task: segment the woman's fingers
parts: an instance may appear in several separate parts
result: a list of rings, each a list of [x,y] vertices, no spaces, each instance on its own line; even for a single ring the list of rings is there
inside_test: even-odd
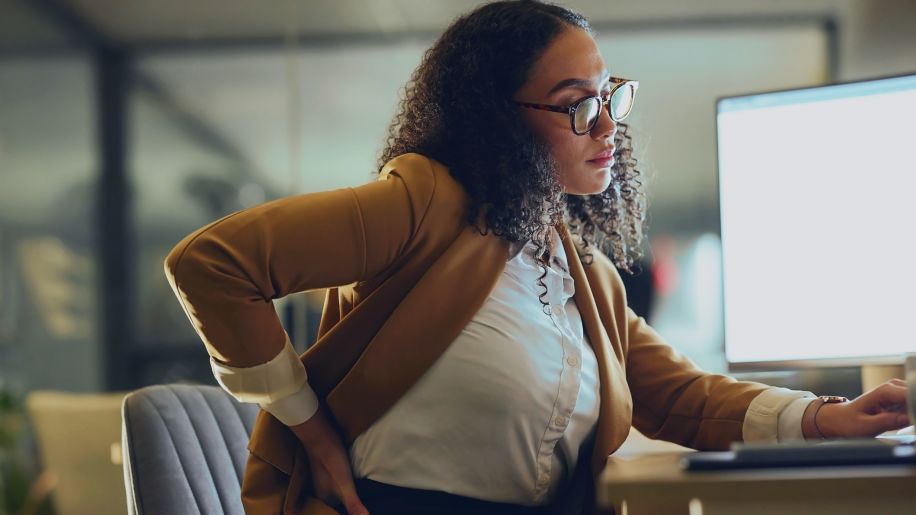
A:
[[[369,513],[358,497],[352,480],[349,476],[344,478],[338,485],[340,500],[346,510],[348,515],[369,515]]]
[[[859,411],[866,414],[872,415],[880,413],[884,411],[905,411],[907,400],[907,390],[904,386],[890,380],[863,394],[853,401],[853,405],[857,406]]]
[[[870,418],[870,421],[874,435],[880,434],[887,431],[900,429],[909,425],[909,420],[906,413],[900,413],[892,411],[888,411],[877,414]]]
[[[909,424],[907,413],[907,394],[904,382],[896,379],[891,379],[857,398],[850,405],[856,415],[847,420],[849,427],[848,435],[853,436],[874,436],[890,430],[899,429]]]
[[[313,477],[312,478],[316,496],[324,501],[342,505],[348,515],[370,515],[358,497],[349,470],[345,474],[341,474],[339,470],[329,470],[337,467],[328,467],[320,464],[312,469]]]
[[[321,408],[313,417],[301,424],[290,427],[302,443],[308,456],[316,495],[325,501],[334,500],[341,502],[349,515],[368,515],[369,513],[357,496],[353,480],[347,452],[340,439],[328,422]]]
[[[316,496],[323,500],[328,500],[334,498],[334,491],[329,481],[329,478],[326,473],[317,468],[313,469],[313,484]]]
[[[348,515],[368,515],[368,511],[358,497],[353,480],[352,472],[347,456],[341,447],[340,452],[336,452],[329,456],[330,460],[329,467],[337,495],[346,510]]]
[[[882,407],[886,409],[905,411],[907,402],[907,389],[904,384],[897,384],[890,381],[883,389],[879,398],[879,401]]]
[[[346,511],[347,515],[369,515],[368,511],[358,497],[352,477],[352,473],[346,453],[341,446],[333,446],[315,454],[314,458],[315,462],[312,467],[314,485],[318,496],[324,500],[331,500],[339,502]]]

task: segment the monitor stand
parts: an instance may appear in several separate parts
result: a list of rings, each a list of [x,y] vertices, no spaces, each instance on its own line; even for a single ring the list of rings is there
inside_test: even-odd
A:
[[[863,365],[861,368],[861,380],[863,393],[869,391],[890,379],[894,378],[905,379],[905,373],[903,364],[897,365]]]

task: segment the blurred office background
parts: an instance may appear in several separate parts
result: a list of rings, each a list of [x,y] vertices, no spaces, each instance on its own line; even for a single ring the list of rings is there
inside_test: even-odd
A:
[[[285,195],[361,184],[371,179],[383,135],[402,87],[423,52],[453,18],[480,3],[475,0],[420,0],[220,1],[0,0],[0,390],[6,417],[0,430],[15,434],[14,414],[27,393],[46,389],[78,393],[122,392],[150,384],[186,381],[213,383],[205,351],[171,292],[162,272],[163,257],[185,234],[227,213]],[[641,80],[636,109],[630,119],[650,199],[649,235],[642,275],[631,278],[633,301],[668,341],[709,371],[728,371],[723,354],[714,117],[717,97],[916,71],[916,2],[908,0],[698,0],[570,0],[564,3],[590,17],[611,74]],[[321,294],[303,294],[276,303],[297,348],[304,351],[314,335]],[[855,370],[833,370],[812,376],[754,376],[774,384],[786,377],[790,388],[833,388],[816,393],[856,394],[859,383]],[[779,166],[779,134],[772,134],[774,168]]]

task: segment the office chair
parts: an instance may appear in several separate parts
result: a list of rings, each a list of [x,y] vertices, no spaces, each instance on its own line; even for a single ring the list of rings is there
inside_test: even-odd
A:
[[[127,395],[122,406],[122,442],[125,485],[129,515],[164,515],[187,514],[212,515],[244,515],[240,494],[240,485],[248,454],[247,445],[258,410],[256,405],[239,403],[218,387],[174,384],[145,387]]]

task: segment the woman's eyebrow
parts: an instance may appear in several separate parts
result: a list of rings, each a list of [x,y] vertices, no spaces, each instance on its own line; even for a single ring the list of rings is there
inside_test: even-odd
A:
[[[571,87],[584,89],[588,89],[593,84],[590,80],[578,78],[569,78],[560,81],[549,90],[548,96],[562,89]],[[600,86],[604,84],[610,76],[609,71],[604,71],[602,74],[602,78],[599,82]]]
[[[571,87],[586,89],[591,85],[591,81],[583,79],[570,78],[562,80],[555,85],[551,89],[548,93],[548,96],[554,93],[559,90],[566,88]]]

